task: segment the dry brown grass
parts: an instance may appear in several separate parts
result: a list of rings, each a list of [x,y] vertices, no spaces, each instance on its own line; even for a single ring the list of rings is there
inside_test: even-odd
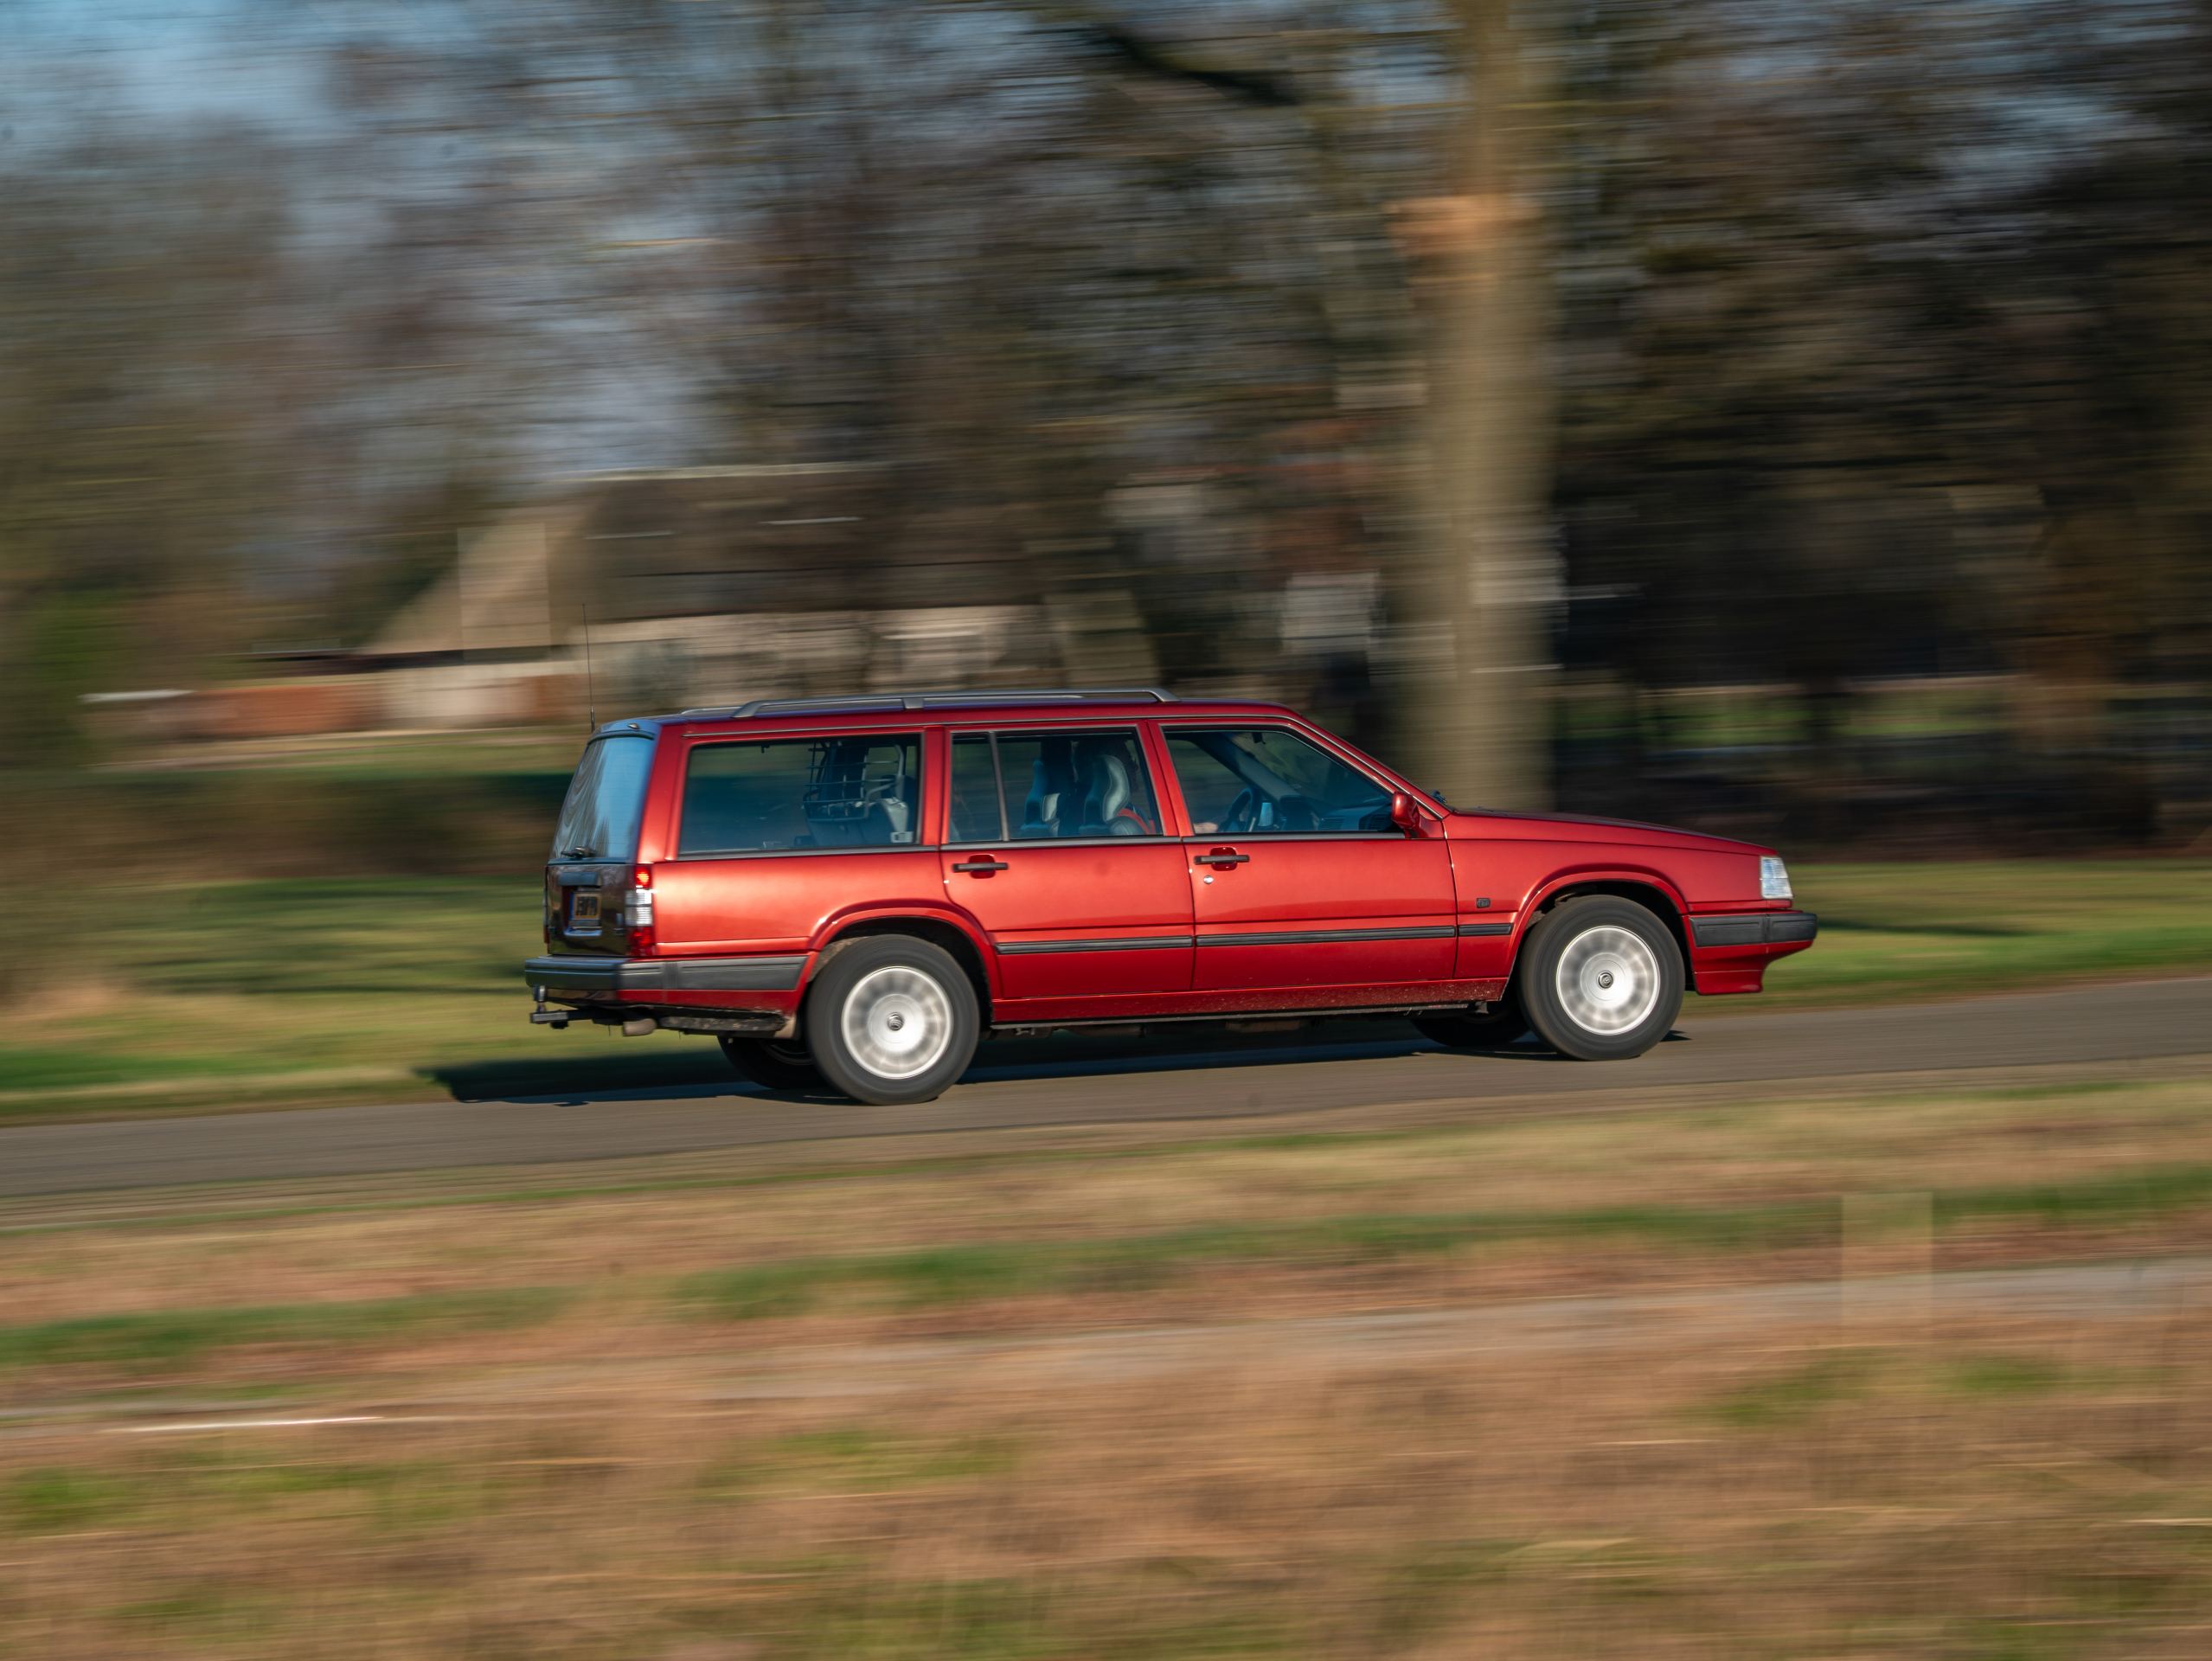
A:
[[[1934,1346],[1793,1345],[1505,1357],[1372,1369],[1221,1365],[1158,1379],[1041,1388],[1017,1360],[983,1360],[957,1391],[719,1401],[680,1369],[661,1387],[554,1383],[441,1418],[151,1436],[78,1431],[10,1447],[12,1520],[0,1578],[16,1652],[67,1658],[170,1654],[392,1658],[1401,1656],[2193,1657],[2202,1654],[2212,1493],[2212,1326],[2180,1314],[2084,1334],[2050,1324],[1948,1333]]]
[[[8,1323],[298,1303],[304,1325],[208,1327],[221,1341],[59,1358],[26,1350],[0,1377],[0,1655],[552,1658],[577,1661],[811,1661],[811,1658],[1793,1657],[1987,1661],[2197,1657],[2212,1647],[2212,1314],[2171,1295],[2080,1318],[1952,1318],[1933,1329],[1817,1318],[1699,1325],[1696,1308],[1738,1309],[1731,1287],[1837,1275],[1835,1240],[1744,1245],[1604,1228],[1501,1235],[1449,1252],[1367,1259],[1231,1253],[1133,1281],[1082,1279],[921,1301],[863,1282],[757,1321],[702,1321],[677,1293],[689,1272],[972,1243],[1067,1243],[1189,1228],[1486,1209],[1522,1218],[1633,1201],[1715,1209],[1890,1191],[2086,1181],[2202,1158],[2206,1083],[1895,1098],[989,1163],[741,1187],[16,1234],[0,1273]],[[1985,1215],[1940,1230],[1933,1265],[2203,1250],[2203,1207],[2170,1203],[2075,1219]],[[1575,1341],[1484,1347],[1485,1314],[1435,1353],[1387,1340],[1386,1324],[1260,1329],[1255,1320],[1497,1305],[1555,1292],[1711,1287],[1713,1299],[1566,1323]],[[312,1311],[538,1286],[571,1287],[568,1301],[497,1332],[433,1323],[316,1329]],[[1916,1267],[1911,1241],[1860,1247],[1859,1271]],[[1187,1345],[1129,1330],[1193,1323]]]

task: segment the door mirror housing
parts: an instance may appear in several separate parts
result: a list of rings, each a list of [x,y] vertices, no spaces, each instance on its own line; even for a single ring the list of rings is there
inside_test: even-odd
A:
[[[1407,792],[1394,792],[1390,799],[1389,818],[1393,827],[1409,835],[1417,833],[1420,822],[1420,812],[1414,797]]]

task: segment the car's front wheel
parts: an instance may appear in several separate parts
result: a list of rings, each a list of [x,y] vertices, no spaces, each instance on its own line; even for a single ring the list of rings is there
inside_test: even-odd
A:
[[[720,1037],[721,1048],[732,1064],[742,1075],[767,1088],[789,1092],[824,1089],[824,1079],[807,1046],[802,1042],[724,1035]]]
[[[805,1028],[811,1052],[824,1077],[834,1087],[865,1104],[894,1105],[933,1100],[966,1070],[979,1036],[980,1017],[975,991],[952,956],[928,942],[905,935],[882,935],[859,940],[837,952],[815,978],[807,996]]]
[[[1656,915],[1642,905],[1608,895],[1566,900],[1536,923],[1526,941],[1517,982],[1530,1023],[1548,1043],[1564,1055],[1587,1061],[1625,1059],[1642,1055],[1666,1036],[1679,1013],[1685,984],[1682,957],[1671,933]]]

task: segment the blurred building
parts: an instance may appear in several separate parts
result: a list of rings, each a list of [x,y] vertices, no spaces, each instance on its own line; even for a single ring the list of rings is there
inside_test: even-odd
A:
[[[248,737],[318,731],[529,724],[615,713],[891,687],[1052,683],[1153,683],[1161,675],[1144,615],[1111,538],[1060,542],[1025,538],[1016,512],[910,508],[898,469],[856,463],[626,471],[579,479],[559,496],[458,535],[455,564],[359,648],[268,655],[282,682],[200,694],[161,715],[182,735]]]

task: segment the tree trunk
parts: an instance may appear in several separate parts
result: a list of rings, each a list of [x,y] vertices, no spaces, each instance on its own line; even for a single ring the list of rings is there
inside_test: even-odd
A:
[[[1541,189],[1543,67],[1508,0],[1454,0],[1464,31],[1473,109],[1462,144],[1460,190],[1443,202],[1408,204],[1420,222],[1407,225],[1428,313],[1430,342],[1426,510],[1407,596],[1402,724],[1418,781],[1444,790],[1455,805],[1541,809],[1550,803],[1550,625],[1559,594],[1549,512],[1555,399]]]

